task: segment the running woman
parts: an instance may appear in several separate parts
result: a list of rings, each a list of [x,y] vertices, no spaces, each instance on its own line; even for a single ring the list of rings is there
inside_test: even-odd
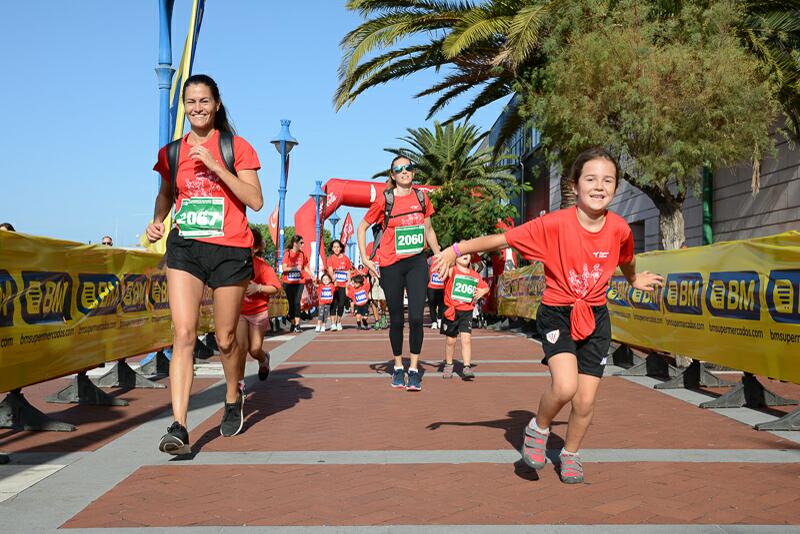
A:
[[[291,248],[284,253],[282,264],[283,277],[282,279],[283,285],[287,298],[289,308],[288,313],[288,318],[290,322],[290,332],[300,332],[300,319],[301,301],[303,290],[305,286],[304,281],[306,276],[312,279],[314,276],[309,267],[309,262],[302,249],[304,242],[302,236],[296,234],[292,240]]]
[[[159,450],[171,454],[186,454],[191,452],[186,424],[189,398],[193,380],[193,357],[200,304],[206,284],[212,290],[216,341],[220,352],[227,385],[220,433],[224,436],[233,436],[241,429],[243,417],[243,400],[238,388],[239,370],[246,348],[236,342],[236,329],[245,290],[253,275],[252,245],[253,237],[246,220],[246,208],[259,211],[264,203],[257,173],[260,164],[255,150],[242,138],[234,135],[215,80],[205,75],[193,75],[186,80],[182,96],[191,131],[180,140],[174,188],[167,146],[161,148],[154,168],[163,177],[155,204],[154,218],[146,230],[148,241],[154,242],[162,238],[166,231],[162,222],[175,203],[175,223],[167,238],[167,277],[170,294],[169,302],[174,329],[173,356],[170,365],[170,383],[174,421],[160,441]],[[229,170],[221,149],[221,134],[226,140],[232,136],[234,173]]]
[[[443,276],[458,256],[475,252],[497,250],[511,245],[527,259],[544,262],[546,286],[536,320],[545,356],[542,362],[549,366],[552,381],[541,398],[536,415],[524,429],[523,460],[533,469],[541,469],[545,464],[546,444],[552,420],[567,403],[572,403],[564,446],[560,453],[559,475],[563,483],[582,483],[585,477],[578,450],[591,421],[596,397],[611,338],[611,327],[605,296],[609,281],[618,265],[633,288],[649,291],[663,284],[663,278],[650,272],[636,272],[632,234],[626,220],[607,209],[617,189],[619,173],[616,159],[604,148],[591,148],[579,154],[569,174],[577,200],[576,206],[556,211],[530,221],[503,234],[482,237],[455,244],[437,257],[436,268]]]
[[[431,320],[431,329],[441,329],[441,324],[445,308],[444,303],[444,281],[434,269],[430,269],[430,274],[427,292],[427,298]],[[433,256],[427,260],[431,263]]]
[[[390,316],[389,336],[395,361],[391,384],[395,388],[405,387],[407,391],[421,391],[421,378],[418,368],[423,341],[423,319],[429,270],[424,251],[427,245],[436,253],[441,252],[431,220],[434,210],[426,193],[413,187],[415,167],[408,158],[399,156],[392,159],[386,189],[373,203],[359,226],[357,232],[358,244],[362,262],[374,276],[378,277],[385,294]],[[382,225],[383,231],[376,254],[377,266],[367,254],[366,241],[366,230],[375,223]],[[410,364],[406,383],[403,362],[404,297],[406,291],[408,296],[409,340]],[[387,201],[391,201],[390,213],[386,213]]]
[[[262,257],[265,246],[265,241],[260,231],[255,228],[251,228],[254,240],[253,247],[253,260],[254,276],[246,288],[237,329],[237,339],[240,344],[247,349],[251,357],[259,362],[258,378],[263,381],[267,379],[269,373],[270,355],[263,350],[264,334],[270,329],[269,304],[270,296],[280,292],[281,284],[274,270]],[[241,385],[240,390],[244,391],[243,384],[246,358],[242,358],[239,376]]]
[[[325,325],[330,314],[331,307],[334,297],[335,287],[329,274],[325,271],[320,279],[320,283],[317,288],[318,304],[318,314],[317,325],[315,331],[322,332],[326,331]],[[333,324],[330,329],[333,331]]]
[[[330,249],[330,254],[326,260],[326,266],[328,274],[334,282],[335,288],[334,297],[331,307],[331,331],[342,330],[341,319],[343,315],[347,297],[347,286],[350,279],[350,272],[353,267],[351,261],[344,253],[344,244],[338,239],[331,242]]]
[[[460,333],[463,365],[462,380],[472,380],[475,376],[471,368],[471,337],[473,312],[476,302],[488,293],[489,289],[487,284],[479,274],[470,267],[470,254],[464,254],[456,258],[455,266],[449,270],[444,290],[445,311],[442,320],[441,333],[447,336],[445,363],[443,369],[443,378],[448,379],[453,377],[453,362],[456,340]]]

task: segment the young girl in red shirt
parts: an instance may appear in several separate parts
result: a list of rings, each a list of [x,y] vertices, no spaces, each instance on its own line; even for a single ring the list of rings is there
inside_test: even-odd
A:
[[[325,325],[330,314],[331,306],[334,299],[335,287],[329,274],[324,272],[317,287],[318,305],[318,314],[317,325],[315,331],[324,333],[326,329]],[[335,323],[332,322],[331,329],[333,332]]]
[[[516,248],[526,259],[544,262],[546,286],[536,320],[551,378],[550,385],[542,395],[536,415],[525,428],[522,456],[526,464],[535,469],[544,468],[546,447],[552,421],[567,402],[572,404],[564,446],[560,453],[559,477],[565,483],[581,483],[585,479],[578,451],[592,418],[595,400],[611,339],[611,327],[605,296],[609,281],[618,265],[633,288],[648,291],[663,283],[662,277],[649,272],[636,273],[632,233],[626,221],[607,209],[617,190],[619,171],[615,158],[603,148],[591,148],[578,156],[569,173],[576,197],[576,206],[557,211],[532,220],[503,234],[482,237],[455,244],[437,256],[436,267],[440,275],[445,275],[457,256],[474,252],[497,250],[508,246]]]

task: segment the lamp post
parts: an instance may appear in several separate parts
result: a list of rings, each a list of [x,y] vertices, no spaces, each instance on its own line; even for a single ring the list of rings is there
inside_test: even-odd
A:
[[[356,261],[355,259],[354,248],[356,243],[354,241],[352,236],[351,236],[347,244],[348,248],[348,255],[350,256],[351,262],[355,265]]]
[[[331,223],[333,227],[333,233],[332,235],[334,240],[337,239],[336,228],[337,225],[340,220],[340,218],[337,214],[335,210],[328,219]]]
[[[170,118],[169,114],[170,102],[169,95],[172,83],[172,78],[175,71],[172,67],[171,40],[171,22],[174,0],[159,0],[159,54],[158,65],[155,70],[157,75],[160,101],[159,110],[159,147],[166,145],[170,140],[172,133],[170,129]],[[157,187],[161,186],[161,178],[158,176]]]
[[[314,199],[315,205],[315,248],[314,252],[315,262],[315,266],[314,271],[315,277],[319,277],[319,255],[321,226],[320,221],[320,207],[323,201],[327,196],[321,187],[323,181],[317,180],[314,191],[309,196]]]
[[[278,222],[279,228],[279,246],[277,262],[279,272],[282,271],[282,261],[284,249],[285,198],[287,186],[289,154],[294,147],[300,143],[289,133],[290,120],[283,119],[281,122],[281,129],[278,135],[271,142],[275,147],[281,157],[281,171],[279,189],[279,218]]]

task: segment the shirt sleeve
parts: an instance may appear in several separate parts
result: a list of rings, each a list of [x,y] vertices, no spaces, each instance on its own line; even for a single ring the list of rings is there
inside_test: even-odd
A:
[[[237,170],[260,170],[260,162],[256,152],[252,146],[244,139],[238,136],[233,139],[234,149],[234,168]]]
[[[169,165],[167,159],[167,154],[166,145],[159,150],[156,163],[153,168],[153,170],[159,173],[164,181],[171,181],[171,178],[169,170]]]
[[[479,277],[478,280],[477,290],[478,289],[488,289],[488,287],[489,287],[487,283],[484,279]]]
[[[363,220],[370,224],[374,224],[377,222],[382,220],[384,216],[385,206],[385,198],[382,192],[375,201],[370,207]]]
[[[265,277],[264,275],[265,280],[264,285],[275,287],[276,289],[280,289],[282,287],[280,282],[275,271],[271,266],[267,265],[265,269]]]
[[[542,218],[536,218],[524,224],[511,229],[505,232],[505,236],[509,246],[515,249],[525,258],[532,261],[544,261],[546,253],[546,234]]]
[[[625,223],[621,233],[622,237],[620,245],[619,264],[628,264],[634,259],[634,241],[631,229],[627,223]]]

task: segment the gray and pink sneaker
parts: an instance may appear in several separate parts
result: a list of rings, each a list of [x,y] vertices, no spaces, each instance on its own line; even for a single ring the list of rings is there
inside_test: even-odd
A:
[[[581,460],[579,454],[570,454],[562,451],[559,457],[560,462],[559,469],[560,478],[563,483],[570,484],[584,483],[584,475]]]
[[[544,468],[546,461],[546,445],[549,434],[545,434],[541,433],[527,425],[525,425],[524,440],[521,452],[525,464],[534,469],[538,470]]]

